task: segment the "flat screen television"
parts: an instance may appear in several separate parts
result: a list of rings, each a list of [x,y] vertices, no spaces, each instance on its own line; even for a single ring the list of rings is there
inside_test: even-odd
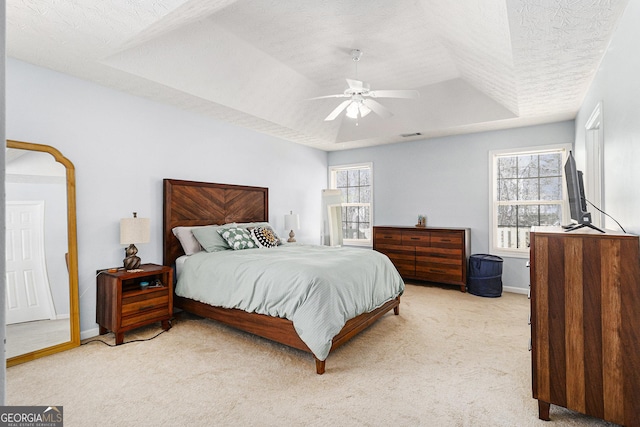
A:
[[[578,223],[564,226],[565,231],[570,231],[585,227],[588,227],[604,233],[605,232],[592,224],[591,214],[587,210],[587,205],[584,188],[583,177],[583,173],[577,169],[574,157],[571,150],[564,167],[567,189],[571,218]]]

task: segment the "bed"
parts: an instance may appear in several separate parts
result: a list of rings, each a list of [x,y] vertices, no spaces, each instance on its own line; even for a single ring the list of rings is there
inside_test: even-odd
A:
[[[173,231],[177,227],[190,227],[229,224],[268,223],[268,188],[256,187],[164,179],[163,264],[176,267],[176,261],[184,268],[197,262],[221,262],[204,260],[207,256],[238,258],[241,253],[246,257],[273,256],[278,252],[285,253],[284,258],[297,256],[298,248],[284,245],[282,249],[272,250],[255,249],[240,251],[227,251],[221,255],[201,253],[185,256],[185,250]],[[310,353],[314,356],[317,374],[324,374],[326,355],[347,342],[387,313],[393,310],[395,315],[399,314],[400,297],[404,284],[393,283],[395,293],[370,310],[354,316],[344,314],[343,326],[330,341],[328,351],[319,353],[316,348],[312,349],[305,342],[310,342],[308,338],[302,339],[293,321],[281,316],[265,314],[203,302],[204,298],[180,296],[187,289],[179,281],[174,299],[174,307],[214,320],[246,332]],[[316,251],[332,252],[340,249],[321,247],[304,248],[301,244],[300,253],[303,249],[319,259],[324,256]],[[378,258],[381,254],[372,251],[343,248],[349,256],[361,257],[368,253]],[[388,263],[394,271],[384,273],[399,277],[392,264]],[[318,276],[318,281],[334,279]]]

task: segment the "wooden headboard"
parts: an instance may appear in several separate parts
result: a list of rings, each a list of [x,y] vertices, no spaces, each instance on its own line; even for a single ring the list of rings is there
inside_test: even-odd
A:
[[[195,226],[216,224],[220,225],[233,222],[268,222],[268,188],[167,179],[163,179],[163,186],[164,203],[163,212],[163,265],[172,266],[177,258],[185,253],[171,230],[176,226]]]

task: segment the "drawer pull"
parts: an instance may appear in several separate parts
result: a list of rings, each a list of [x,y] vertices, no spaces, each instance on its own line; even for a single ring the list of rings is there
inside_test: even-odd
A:
[[[392,236],[384,236],[385,239],[391,239],[394,237]]]
[[[451,242],[451,239],[441,239],[441,242]]]
[[[140,307],[140,311],[142,311],[154,308],[156,306],[152,305],[150,305],[146,306]]]
[[[410,237],[411,240],[420,240],[420,238],[418,237]]]

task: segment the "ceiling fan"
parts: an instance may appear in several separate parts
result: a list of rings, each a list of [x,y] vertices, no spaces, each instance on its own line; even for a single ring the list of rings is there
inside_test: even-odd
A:
[[[349,98],[337,106],[324,120],[329,121],[334,120],[346,109],[346,116],[355,119],[364,117],[372,111],[383,118],[388,118],[392,116],[392,112],[373,98],[395,98],[414,99],[419,97],[419,92],[415,90],[370,90],[370,85],[360,80],[347,78],[346,80],[349,87],[341,94],[330,95],[311,98],[311,100],[329,98]],[[362,55],[362,51],[358,49],[352,49],[351,54],[352,59],[356,64],[356,78],[357,76],[357,64]]]

